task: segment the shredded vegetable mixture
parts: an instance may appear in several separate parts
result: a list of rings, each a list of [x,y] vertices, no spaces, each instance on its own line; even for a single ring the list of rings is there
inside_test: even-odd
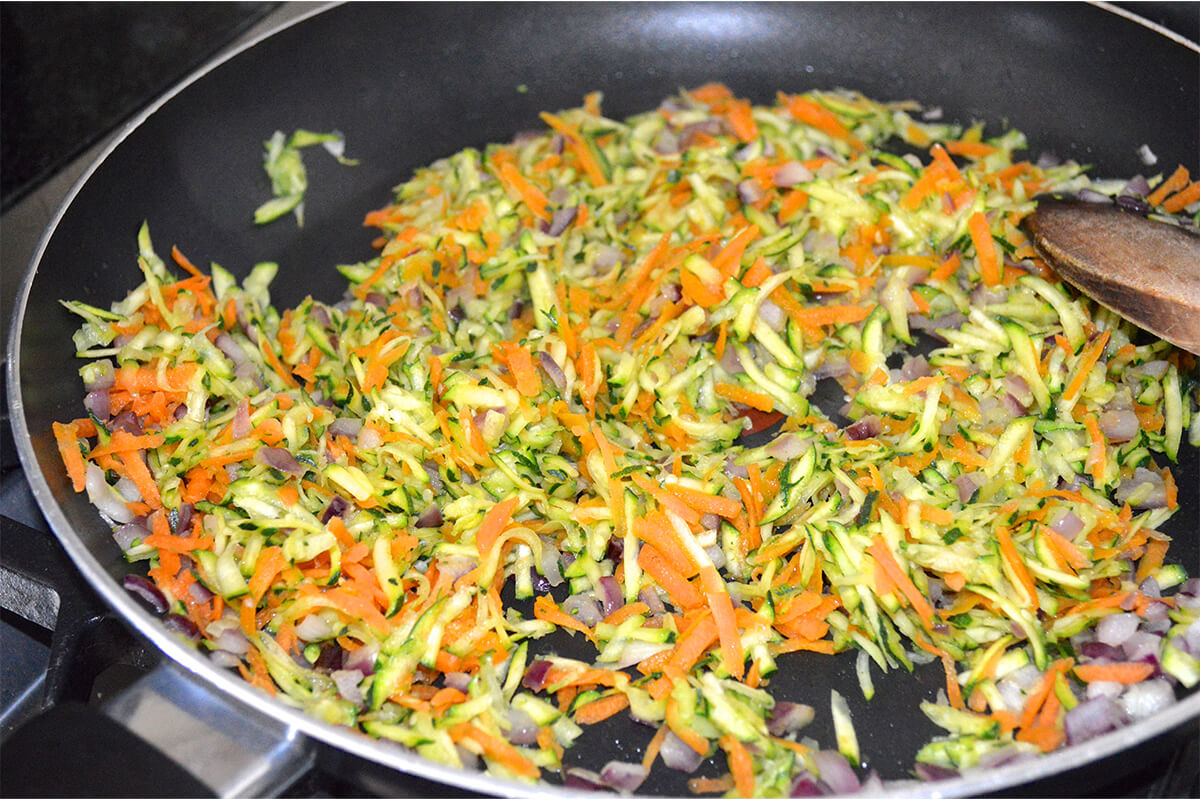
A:
[[[174,250],[182,280],[157,256],[143,227],[137,257],[146,281],[108,311],[68,302],[86,321],[76,338],[90,415],[54,427],[68,475],[111,521],[128,559],[147,562],[149,580],[126,580],[177,629],[263,690],[326,720],[395,741],[437,762],[479,768],[507,778],[636,789],[651,769],[706,769],[693,791],[785,796],[807,781],[820,790],[856,788],[861,758],[845,698],[772,696],[775,669],[855,650],[862,692],[872,695],[871,671],[944,667],[944,697],[919,709],[947,732],[920,750],[916,774],[935,778],[1024,752],[1048,751],[1112,727],[1082,727],[1075,710],[1103,700],[1128,720],[1153,712],[1200,678],[1196,591],[1157,530],[1181,502],[1169,463],[1200,438],[1196,361],[1072,292],[1039,260],[1019,228],[1036,192],[1084,190],[1114,195],[1125,185],[1091,181],[1077,164],[1022,161],[1023,134],[937,123],[912,103],[882,104],[847,91],[784,95],[762,108],[709,84],[622,123],[602,116],[597,95],[508,144],[464,150],[421,170],[365,221],[381,230],[378,258],[339,268],[351,285],[341,303],[308,300],[280,313],[268,299],[275,264],[259,264],[240,285],[218,265],[205,275]],[[564,752],[589,724],[628,714],[655,730],[641,761],[562,770]],[[1149,205],[1194,213],[1199,190],[1186,174],[1148,182]],[[803,724],[830,712],[837,742],[804,740]],[[566,658],[546,644],[551,633],[586,646],[587,659]],[[1130,636],[1152,636],[1154,663],[1129,650]],[[834,388],[833,409],[810,402],[819,385]]]

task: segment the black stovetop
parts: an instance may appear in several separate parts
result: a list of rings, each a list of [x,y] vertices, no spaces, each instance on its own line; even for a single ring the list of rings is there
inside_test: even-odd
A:
[[[208,58],[308,9],[292,3],[78,3],[56,4],[0,3],[0,121],[0,196],[4,213],[0,220],[0,339],[5,345],[16,287],[44,229],[73,182],[122,122]],[[0,735],[7,768],[19,753],[64,746],[61,732],[71,724],[61,710],[93,707],[154,666],[162,657],[107,610],[70,563],[36,507],[16,459],[5,407],[0,422]],[[1200,736],[1194,732],[1167,740],[1162,751],[1149,753],[1140,769],[1117,763],[1092,765],[1098,775],[1111,767],[1112,780],[1088,783],[1100,795],[1118,797],[1196,796],[1200,791]],[[381,780],[378,772],[342,753],[318,746],[313,767],[280,792],[289,797],[381,796],[455,796],[462,791],[394,774]],[[182,795],[195,785],[166,765],[136,786],[128,783],[129,771],[109,762],[73,770],[86,776],[84,782],[53,775],[46,783],[20,784],[8,773],[2,792],[7,795]],[[1200,3],[1138,3],[1133,10],[1194,40],[1200,38]],[[1080,793],[1061,783],[1022,787],[1004,794],[1017,797]],[[8,734],[31,719],[44,722],[34,738],[14,745]]]

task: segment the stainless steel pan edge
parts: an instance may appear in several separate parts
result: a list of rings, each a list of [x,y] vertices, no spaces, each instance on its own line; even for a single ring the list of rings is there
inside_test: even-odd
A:
[[[347,729],[323,723],[258,691],[226,670],[217,669],[193,647],[170,634],[117,583],[77,535],[56,500],[43,472],[43,464],[57,455],[38,450],[27,424],[21,384],[21,339],[28,296],[43,253],[58,224],[84,183],[129,134],[173,97],[213,69],[278,32],[327,9],[321,5],[299,19],[273,30],[201,69],[132,120],[76,184],[44,234],[23,281],[15,306],[7,360],[8,398],[19,455],[36,500],[64,548],[92,586],[125,620],[206,688],[232,698],[249,713],[265,714],[291,729],[391,768],[471,791],[509,796],[584,797],[591,794],[548,785],[529,785],[437,765],[389,743],[377,741]],[[1131,743],[1149,740],[1200,717],[1200,693],[1194,693],[1161,714],[1082,744],[1034,760],[978,772],[932,785],[918,782],[891,784],[885,796],[926,795],[936,797],[971,796],[986,794],[1072,770],[1127,749]],[[1096,5],[1179,40],[1179,38],[1130,13],[1104,4]],[[1200,47],[1183,39],[1189,48],[1200,54]]]

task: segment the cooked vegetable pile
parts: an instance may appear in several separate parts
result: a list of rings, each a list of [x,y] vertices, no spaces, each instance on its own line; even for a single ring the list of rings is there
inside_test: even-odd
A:
[[[339,268],[351,284],[343,301],[276,310],[268,297],[275,264],[258,264],[240,285],[218,265],[205,275],[175,249],[181,280],[140,233],[137,260],[146,281],[108,311],[68,302],[86,321],[76,337],[89,415],[54,427],[68,475],[110,521],[128,559],[146,562],[149,578],[126,581],[176,629],[260,688],[323,719],[398,742],[437,762],[485,769],[500,777],[636,790],[651,769],[701,770],[691,789],[756,796],[858,788],[861,754],[845,697],[773,697],[771,674],[855,650],[862,693],[873,694],[872,672],[943,666],[944,696],[920,709],[947,733],[921,749],[915,774],[931,779],[1080,741],[1157,711],[1200,679],[1200,584],[1169,560],[1161,525],[1181,503],[1170,464],[1200,437],[1196,360],[1073,293],[1037,257],[1019,227],[1038,192],[1080,191],[1194,216],[1200,187],[1185,174],[1119,183],[1091,181],[1077,164],[1021,160],[1024,136],[942,124],[912,103],[882,104],[846,91],[785,95],[763,108],[708,84],[622,123],[602,116],[597,95],[508,144],[464,150],[421,170],[365,222],[382,230],[376,259]],[[562,769],[564,753],[589,725],[624,714],[648,725],[643,761]],[[802,739],[804,723],[832,713],[837,743]],[[570,659],[546,644],[570,636],[590,656]],[[834,390],[832,409],[810,401],[819,386]]]

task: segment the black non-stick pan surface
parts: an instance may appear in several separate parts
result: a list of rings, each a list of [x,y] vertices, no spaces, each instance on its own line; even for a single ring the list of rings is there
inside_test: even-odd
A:
[[[258,261],[277,261],[282,270],[271,291],[278,307],[292,306],[308,295],[333,302],[344,287],[333,265],[369,258],[373,233],[361,223],[414,168],[459,150],[539,127],[538,112],[577,106],[586,92],[602,90],[605,115],[617,118],[650,109],[679,89],[719,80],[755,102],[770,102],[778,90],[846,87],[882,100],[917,99],[955,121],[985,120],[994,132],[1011,125],[1027,133],[1033,158],[1044,151],[1093,165],[1097,175],[1116,177],[1169,171],[1178,163],[1200,171],[1200,49],[1105,6],[1082,4],[589,4],[352,4],[318,12],[197,75],[144,114],[78,185],[39,247],[18,301],[9,348],[10,404],[20,454],[36,497],[60,540],[85,576],[126,619],[202,682],[337,747],[390,766],[474,791],[527,794],[530,788],[430,765],[399,748],[318,723],[266,698],[166,634],[118,585],[129,568],[86,496],[74,494],[58,460],[50,423],[79,416],[83,392],[71,338],[77,322],[57,302],[72,298],[105,307],[139,282],[134,236],[144,220],[160,249],[176,244],[197,263],[215,261],[240,276]],[[849,699],[866,763],[886,779],[906,778],[918,747],[938,732],[917,709],[942,683],[941,667],[877,678],[877,696],[868,704],[857,689],[852,657],[797,656],[782,659],[771,688],[776,697],[811,703],[821,711],[808,732],[829,748],[833,741],[827,706],[831,686]],[[311,185],[302,229],[288,219],[260,228],[251,224],[253,209],[271,194],[261,163],[261,143],[276,130],[343,131],[354,168],[314,154],[307,159]],[[1200,696],[1194,693],[1151,720],[1035,762],[989,770],[943,786],[952,793],[980,794],[1073,769],[1179,727],[1200,717]],[[1194,575],[1200,571],[1200,470],[1190,449],[1176,471],[1183,508],[1165,529],[1176,538],[1170,553]],[[652,731],[627,722],[589,728],[566,760],[598,769],[608,759],[638,760]],[[686,794],[686,776],[659,767],[640,790],[647,793]]]

